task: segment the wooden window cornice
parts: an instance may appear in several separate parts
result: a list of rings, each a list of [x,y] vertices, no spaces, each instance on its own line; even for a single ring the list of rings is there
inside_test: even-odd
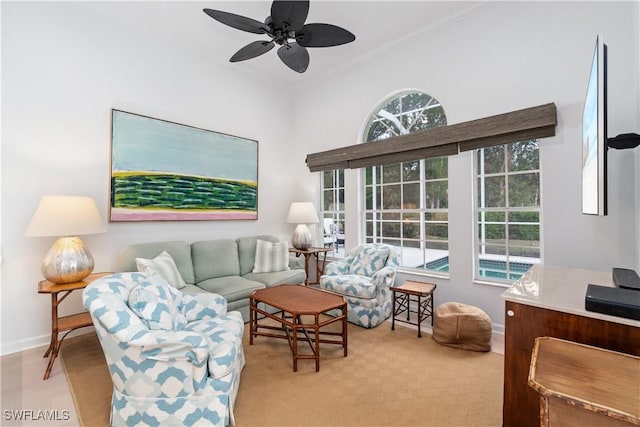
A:
[[[305,157],[307,165],[312,172],[327,170],[366,167],[447,155],[454,155],[460,152],[531,139],[554,136],[557,123],[557,112],[554,102],[537,106],[456,124],[429,129],[373,142],[360,144],[309,154]]]

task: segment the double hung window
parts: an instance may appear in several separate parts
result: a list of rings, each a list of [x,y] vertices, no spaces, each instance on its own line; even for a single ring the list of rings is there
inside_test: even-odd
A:
[[[476,180],[477,206],[476,261],[476,279],[500,282],[510,282],[516,280],[535,263],[539,263],[541,256],[540,229],[541,225],[540,210],[540,174],[538,141],[530,140],[476,150]]]

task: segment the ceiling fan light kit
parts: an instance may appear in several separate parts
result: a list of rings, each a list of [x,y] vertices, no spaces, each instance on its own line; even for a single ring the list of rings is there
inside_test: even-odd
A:
[[[270,37],[270,41],[255,41],[245,46],[239,50],[230,58],[230,62],[238,62],[257,57],[271,50],[276,44],[280,46],[277,52],[278,56],[286,66],[299,73],[305,72],[309,64],[309,54],[307,48],[331,47],[353,42],[356,37],[346,29],[331,24],[317,23],[305,24],[309,9],[309,1],[273,1],[271,8],[271,15],[266,18],[264,23],[250,18],[223,11],[208,9],[202,10],[210,17],[228,26],[244,31],[256,34],[264,34]]]

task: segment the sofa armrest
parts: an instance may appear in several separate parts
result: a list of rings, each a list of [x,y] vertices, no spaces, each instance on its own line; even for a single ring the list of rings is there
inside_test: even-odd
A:
[[[128,344],[132,347],[138,346],[140,359],[154,361],[153,369],[145,368],[135,373],[153,376],[152,381],[158,381],[157,374],[171,372],[171,376],[184,376],[191,379],[193,391],[197,392],[205,387],[209,376],[208,361],[210,357],[209,343],[200,333],[189,331],[151,331],[139,342],[132,342]],[[175,390],[176,396],[183,392],[179,386]],[[165,393],[173,394],[166,390]]]
[[[372,283],[379,287],[385,287],[387,288],[392,286],[394,282],[396,274],[397,268],[388,266],[381,269],[374,273],[372,277]]]
[[[200,366],[208,359],[208,342],[200,333],[189,331],[170,331],[157,330],[149,332],[145,339],[139,342],[133,341],[128,344],[134,347],[137,343],[140,347],[140,353],[142,357],[154,360],[170,363],[180,361],[186,361]]]
[[[185,294],[183,296],[183,301],[182,310],[188,323],[189,322],[200,320],[206,317],[212,318],[218,316],[227,314],[227,300],[219,294],[212,293]]]

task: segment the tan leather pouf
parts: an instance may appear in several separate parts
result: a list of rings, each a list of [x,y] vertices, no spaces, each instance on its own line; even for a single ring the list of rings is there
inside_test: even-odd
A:
[[[476,307],[459,303],[452,302],[443,304],[437,307],[434,314],[433,339],[440,344],[466,350],[479,351],[491,351],[492,324],[491,320],[485,312]]]

